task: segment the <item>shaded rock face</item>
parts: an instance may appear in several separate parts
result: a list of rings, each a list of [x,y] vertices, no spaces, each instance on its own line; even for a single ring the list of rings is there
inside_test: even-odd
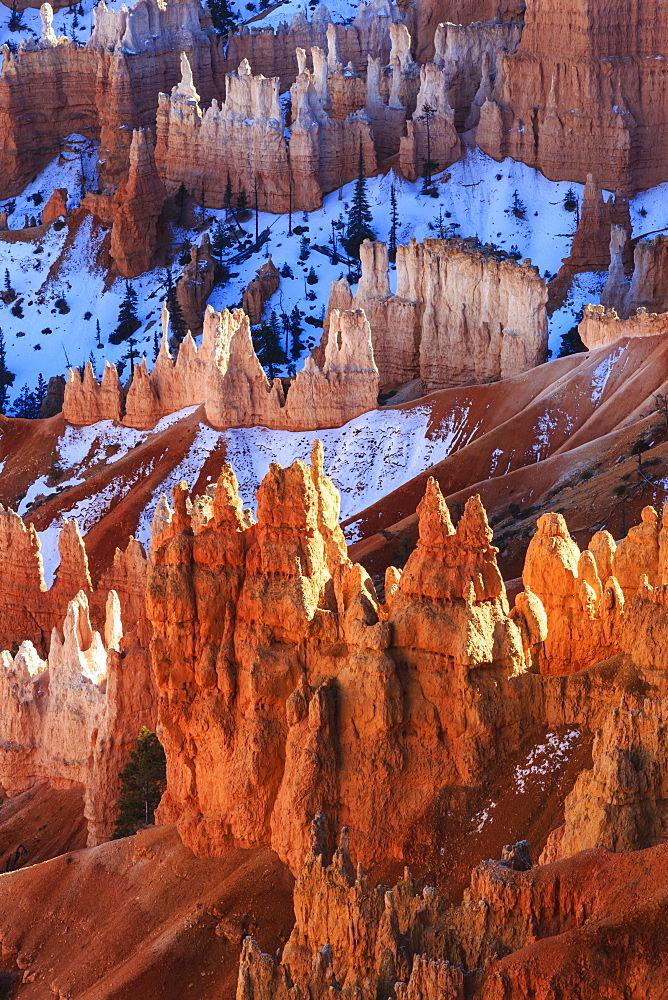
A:
[[[375,365],[369,327],[363,312],[357,309],[333,314],[330,341],[324,359],[318,364],[310,356],[290,384],[287,396],[279,378],[269,382],[253,348],[248,317],[243,311],[217,313],[207,306],[201,347],[197,348],[190,333],[184,338],[174,362],[170,353],[167,336],[168,312],[163,309],[163,336],[159,354],[150,375],[144,362],[135,367],[125,401],[115,367],[107,366],[100,384],[88,363],[81,378],[78,369],[69,372],[63,411],[68,422],[83,425],[105,418],[119,420],[132,427],[152,428],[162,416],[193,405],[204,405],[207,418],[215,428],[255,426],[301,430],[340,426],[377,405],[378,373]]]
[[[573,855],[582,850],[602,846],[614,851],[632,851],[663,843],[666,838],[666,821],[668,813],[668,756],[666,734],[668,702],[645,699],[640,708],[631,708],[625,702],[611,711],[596,734],[593,750],[594,765],[592,770],[582,772],[565,802],[565,823],[551,834],[541,859],[542,863]]]
[[[556,281],[565,281],[577,273],[588,271],[598,271],[607,270],[611,263],[611,238],[613,226],[619,227],[630,237],[632,231],[628,201],[620,196],[611,196],[606,200],[593,175],[588,172],[579,213],[578,225],[571,246],[569,255],[563,262]],[[622,266],[626,268],[631,262],[630,246],[623,254]]]
[[[191,247],[191,260],[185,265],[181,276],[176,285],[176,295],[186,327],[196,336],[202,332],[203,320],[206,304],[215,284],[215,271],[216,263],[211,253],[211,249],[208,235],[204,234],[200,245]]]
[[[249,284],[244,291],[242,301],[242,307],[248,316],[252,326],[261,322],[265,302],[278,290],[280,282],[280,275],[269,254],[267,262],[258,270],[257,275]]]
[[[501,1000],[595,995],[608,998],[619,997],[618,983],[624,981],[629,996],[661,998],[663,987],[661,980],[667,950],[661,921],[666,889],[656,889],[666,862],[666,847],[625,858],[602,851],[546,868],[514,872],[503,862],[489,861],[475,869],[461,904],[453,905],[433,887],[421,888],[406,868],[402,879],[388,891],[386,886],[372,887],[361,865],[353,866],[345,828],[331,860],[323,839],[323,815],[314,820],[312,845],[294,887],[295,927],[279,958],[262,953],[252,937],[245,938],[239,969],[236,1000],[314,1000],[352,995],[395,996],[401,1000],[426,1000],[429,996],[450,1000]],[[630,978],[623,952],[630,933],[639,950]],[[591,962],[591,947],[597,948],[597,962]],[[638,912],[634,899],[643,899]]]
[[[414,240],[397,250],[397,291],[393,296],[389,290],[387,249],[384,244],[368,241],[361,247],[362,277],[353,298],[346,281],[333,283],[329,308],[363,308],[370,322],[381,387],[399,385],[420,377],[429,389],[493,381],[523,372],[545,361],[547,346],[546,284],[533,266],[500,259],[457,240],[430,240],[420,244]]]
[[[0,509],[0,645],[8,649],[25,640],[30,640],[40,655],[45,656],[52,629],[61,627],[69,602],[81,591],[87,595],[96,627],[102,630],[108,590],[114,589],[119,593],[122,605],[122,621],[125,631],[129,632],[144,619],[143,595],[145,586],[146,561],[141,544],[133,538],[124,552],[117,548],[112,566],[93,589],[91,582],[86,551],[76,521],[64,520],[58,540],[60,562],[52,587],[47,589],[44,577],[39,537],[32,524],[27,524],[11,510]]]
[[[623,320],[631,317],[638,311],[661,313],[668,309],[668,239],[661,233],[652,239],[646,238],[635,241],[632,269],[626,267],[631,249],[628,230],[615,227],[612,232],[610,244],[610,265],[606,285],[601,295],[602,306],[614,309]]]
[[[8,49],[3,52],[3,68],[0,80],[0,172],[3,198],[14,196],[57,154],[59,141],[74,132],[100,141],[98,166],[102,190],[112,191],[127,175],[133,128],[154,128],[158,92],[167,90],[178,81],[179,52],[186,48],[198,74],[199,85],[207,101],[213,96],[215,71],[220,61],[215,33],[204,26],[204,10],[193,0],[166,5],[153,0],[140,0],[130,10],[110,11],[101,2],[94,11],[95,29],[87,44],[81,48],[63,36],[56,38],[47,12],[41,41],[22,43],[15,57]]]
[[[63,188],[59,188],[54,190],[44,207],[41,217],[41,225],[49,225],[58,218],[67,216],[67,189]]]
[[[151,674],[150,659],[137,634],[123,637],[119,596],[112,590],[107,599],[104,638],[91,628],[86,594],[81,590],[69,604],[62,634],[54,627],[47,661],[43,661],[29,640],[24,641],[14,657],[7,651],[0,653],[0,784],[7,795],[14,796],[46,780],[57,788],[80,786],[83,790],[84,814],[88,823],[88,846],[93,846],[111,837],[115,823],[119,773],[128,758],[142,724],[155,729],[155,694]]]
[[[630,195],[664,180],[662,152],[667,142],[665,109],[668,98],[668,72],[657,54],[664,50],[668,23],[665,7],[656,0],[641,6],[626,0],[612,4],[590,4],[584,0],[569,0],[557,7],[542,0],[528,0],[520,50],[502,58],[491,97],[483,104],[476,135],[479,146],[497,160],[509,155],[541,170],[548,178],[584,181],[591,171],[604,188]]]

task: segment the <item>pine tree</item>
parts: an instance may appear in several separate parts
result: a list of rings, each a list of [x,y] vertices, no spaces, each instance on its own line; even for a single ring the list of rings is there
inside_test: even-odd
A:
[[[38,419],[41,405],[47,393],[47,385],[40,372],[38,379],[37,388],[32,392],[26,383],[19,394],[8,412],[9,416],[17,417],[27,419]]]
[[[166,760],[164,751],[156,735],[145,727],[142,727],[129,760],[120,773],[120,793],[118,805],[118,818],[112,839],[117,839],[132,835],[139,829],[153,823],[155,810],[166,787]]]
[[[176,287],[173,281],[171,270],[167,269],[166,281],[167,285],[167,301],[170,317],[170,325],[173,339],[180,344],[186,335],[187,329],[179,301],[176,294]]]
[[[422,107],[422,114],[417,119],[425,123],[427,143],[427,158],[423,164],[423,181],[422,194],[433,193],[433,187],[432,176],[439,164],[431,159],[431,125],[436,113],[436,109],[426,103]]]
[[[141,325],[141,323],[137,315],[137,294],[128,281],[126,281],[126,292],[120,307],[119,312],[118,324],[115,330],[109,337],[109,342],[113,344],[119,344],[128,339]]]
[[[99,319],[96,319],[96,342],[98,349],[103,347],[101,339],[101,333]]]
[[[8,269],[5,269],[5,274],[4,278],[5,290],[9,293],[12,289],[11,284],[10,274]]]
[[[233,196],[231,180],[229,170],[227,174],[226,184],[224,193],[223,206],[228,211],[232,203],[232,198]]]
[[[7,405],[9,393],[9,389],[13,384],[15,380],[15,375],[8,370],[6,360],[6,352],[4,334],[0,328],[0,413],[4,413]]]
[[[358,167],[358,177],[356,181],[345,236],[342,242],[349,256],[359,260],[361,244],[367,239],[375,239],[375,234],[371,226],[373,220],[367,196],[362,147],[361,139],[360,141]]]
[[[24,12],[19,12],[17,9],[17,4],[16,0],[13,0],[12,4],[11,13],[8,23],[9,30],[13,32],[25,30],[25,27],[23,23]]]
[[[226,36],[237,26],[238,20],[238,15],[230,9],[226,0],[206,0],[211,15],[213,26],[219,35]]]
[[[245,189],[242,188],[237,195],[236,202],[237,208],[241,216],[245,216],[248,210],[248,198]]]
[[[397,237],[398,211],[395,186],[393,182],[391,186],[390,199],[390,204],[391,208],[390,215],[390,229],[388,243],[388,255],[390,262],[394,263],[396,261],[397,247]]]
[[[303,315],[295,304],[289,316],[289,328],[291,341],[290,350],[290,357],[292,361],[296,361],[300,356],[304,349],[304,345],[301,338],[303,333],[303,329],[301,321]]]
[[[264,368],[269,378],[273,379],[277,374],[277,369],[286,363],[286,357],[281,345],[281,334],[279,322],[276,312],[272,310],[269,321],[261,324],[253,336],[253,340],[257,356]]]

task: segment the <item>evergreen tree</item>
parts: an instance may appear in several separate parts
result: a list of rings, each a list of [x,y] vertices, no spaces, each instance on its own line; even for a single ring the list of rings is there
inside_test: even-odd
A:
[[[238,20],[238,16],[229,6],[227,0],[206,0],[211,16],[214,28],[219,35],[226,36],[237,26]]]
[[[142,727],[129,760],[120,773],[120,795],[118,805],[118,818],[112,839],[117,839],[134,834],[139,829],[153,823],[155,810],[166,787],[166,761],[164,751],[156,735],[145,727]]]
[[[432,193],[433,189],[432,175],[438,167],[438,163],[431,158],[431,125],[436,114],[436,109],[426,103],[422,107],[422,114],[417,119],[425,123],[427,143],[427,158],[423,164],[423,182],[422,193]]]
[[[292,361],[296,361],[300,356],[304,349],[304,345],[302,341],[303,328],[301,321],[303,315],[295,304],[289,316],[289,328],[291,344],[290,345],[290,357]]]
[[[47,390],[47,386],[40,372],[38,379],[37,388],[32,392],[26,383],[22,388],[21,391],[8,412],[9,416],[17,417],[27,419],[38,419],[41,404],[46,395]]]
[[[4,334],[0,328],[0,413],[4,413],[7,405],[10,385],[11,387],[15,380],[15,375],[8,370],[6,360],[6,354]]]
[[[176,294],[176,287],[173,281],[171,270],[167,268],[167,275],[166,279],[167,287],[167,301],[170,317],[170,323],[173,339],[180,344],[186,335],[187,329],[179,301]]]
[[[8,269],[5,269],[4,284],[5,282],[5,289],[8,293],[12,290],[11,283],[10,274]]]
[[[228,210],[232,203],[232,195],[233,197],[231,180],[229,170],[227,176],[223,202],[223,207]]]
[[[397,235],[398,211],[395,186],[393,182],[391,186],[390,199],[390,204],[391,208],[390,215],[390,229],[388,243],[388,255],[390,262],[394,263],[396,261],[397,247]]]
[[[24,12],[17,10],[17,0],[13,0],[12,4],[11,13],[8,23],[9,30],[13,32],[25,30],[25,26],[23,23]]]
[[[358,177],[356,181],[345,236],[342,242],[349,256],[359,260],[361,244],[367,239],[375,239],[375,234],[371,226],[373,220],[367,196],[362,147],[360,140],[358,167]]]
[[[102,348],[101,333],[99,319],[96,319],[96,343],[98,348]]]
[[[118,324],[115,330],[109,337],[109,342],[113,344],[119,344],[128,339],[141,325],[141,323],[137,315],[137,294],[128,281],[126,281],[126,292],[120,307],[119,314]]]
[[[286,357],[281,345],[281,334],[279,322],[276,312],[272,310],[269,321],[261,324],[253,336],[253,340],[257,356],[264,368],[269,378],[273,379],[278,373],[277,369],[286,363]]]
[[[245,189],[242,188],[237,195],[236,202],[237,208],[241,216],[245,216],[248,210],[248,198]]]

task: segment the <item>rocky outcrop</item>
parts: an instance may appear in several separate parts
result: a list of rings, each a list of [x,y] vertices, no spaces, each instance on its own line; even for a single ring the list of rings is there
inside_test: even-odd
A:
[[[540,654],[540,670],[547,674],[562,674],[577,670],[599,659],[604,659],[618,650],[617,619],[624,605],[624,592],[613,575],[618,567],[615,542],[608,532],[602,532],[592,540],[590,548],[581,552],[569,533],[562,515],[550,513],[539,518],[536,531],[527,550],[523,574],[524,587],[540,599],[547,617],[547,635]]]
[[[578,327],[579,336],[589,350],[609,345],[625,338],[648,337],[657,337],[668,333],[668,313],[649,313],[641,309],[627,319],[621,319],[614,309],[607,309],[602,305],[587,305],[584,310],[583,318]]]
[[[362,276],[354,298],[345,280],[333,284],[329,307],[363,309],[369,320],[381,387],[397,386],[420,376],[429,389],[493,381],[523,372],[544,361],[547,347],[546,285],[533,266],[498,256],[465,241],[428,239],[421,244],[414,240],[397,250],[397,291],[393,296],[389,290],[387,249],[384,244],[366,241],[361,248]]]
[[[497,682],[531,669],[542,637],[540,606],[530,596],[510,615],[486,517],[477,497],[469,500],[455,532],[438,486],[431,480],[420,508],[420,540],[402,572],[388,571],[384,605],[379,603],[367,573],[349,560],[338,524],[338,494],[322,471],[322,450],[316,445],[310,470],[301,461],[286,469],[273,465],[258,492],[257,525],[242,510],[232,470],[224,469],[216,489],[210,520],[190,522],[185,483],[175,489],[172,521],[161,520],[152,551],[146,610],[153,624],[152,657],[160,694],[160,718],[168,765],[168,790],[159,811],[163,821],[176,821],[183,840],[197,853],[217,854],[231,843],[247,846],[267,842],[296,871],[307,853],[304,826],[320,807],[352,829],[359,854],[365,858],[401,857],[408,832],[428,814],[434,793],[444,782],[476,782],[486,752],[499,752],[499,733],[484,695],[480,704],[467,695],[475,673],[489,671]],[[415,792],[408,803],[405,788]]]
[[[95,28],[85,47],[53,34],[49,4],[43,5],[44,26],[41,41],[22,42],[16,55],[4,48],[0,92],[0,175],[2,179],[2,198],[14,197],[58,153],[59,142],[74,132],[100,142],[98,167],[102,191],[110,194],[127,175],[133,129],[154,128],[159,91],[166,91],[178,81],[179,53],[186,50],[197,71],[199,85],[206,101],[211,99],[220,60],[216,36],[207,25],[204,10],[196,0],[186,0],[174,5],[164,5],[154,0],[140,0],[129,10],[109,11],[102,2],[94,10]]]
[[[543,0],[529,0],[519,51],[502,57],[492,93],[482,106],[476,136],[479,147],[498,160],[508,155],[542,171],[549,179],[585,182],[587,173],[592,172],[604,189],[623,192],[627,196],[665,180],[661,151],[668,140],[664,110],[668,99],[668,72],[661,57],[666,31],[666,11],[656,2],[642,8],[623,0],[612,9],[588,4],[585,0],[570,0],[556,8]]]
[[[68,606],[62,633],[53,628],[47,662],[41,659],[30,640],[24,641],[14,657],[7,651],[0,653],[0,787],[10,797],[47,780],[55,788],[82,787],[90,847],[110,838],[115,824],[119,773],[128,758],[142,724],[155,729],[155,697],[147,648],[139,643],[136,635],[124,639],[118,595],[112,590],[107,597],[104,637],[91,629],[87,596],[81,590]]]
[[[78,368],[69,370],[64,393],[63,412],[65,418],[70,424],[81,425],[107,419],[120,421],[122,412],[123,393],[116,367],[107,361],[99,384],[89,360],[81,374]]]
[[[114,198],[114,216],[112,228],[110,253],[120,274],[127,278],[135,277],[151,269],[158,252],[157,225],[164,203],[165,191],[156,171],[151,135],[148,130],[134,130],[129,157],[129,171],[127,179],[120,184]]]
[[[665,891],[659,888],[666,857],[665,847],[631,858],[600,851],[545,868],[515,870],[503,861],[489,861],[475,868],[461,903],[455,906],[433,886],[419,884],[407,868],[394,887],[374,886],[360,864],[355,869],[348,846],[348,831],[344,829],[331,861],[323,835],[324,818],[319,814],[314,820],[312,845],[294,888],[295,927],[281,955],[263,954],[253,938],[245,938],[239,968],[236,1000],[320,1000],[364,993],[414,1000],[438,997],[448,1000],[498,1000],[503,997],[541,998],[592,994],[614,999],[621,981],[641,984],[632,994],[660,1000],[666,949],[661,930]],[[628,965],[622,954],[629,939],[639,946],[631,980],[624,972]],[[637,914],[638,925],[629,930],[629,913]],[[591,962],[592,948],[597,948],[597,962]]]
[[[454,112],[450,105],[448,94],[450,83],[450,75],[433,63],[427,63],[420,70],[420,88],[417,98],[417,107],[407,125],[407,135],[400,142],[400,169],[407,180],[414,181],[423,173],[424,166],[429,160],[431,174],[444,169],[460,157],[460,141],[455,129]],[[425,115],[425,106],[434,110]]]
[[[257,271],[256,276],[249,284],[244,291],[242,299],[242,307],[248,316],[251,325],[255,325],[261,322],[265,304],[278,289],[280,282],[280,275],[269,254],[266,263]]]
[[[666,842],[666,822],[668,814],[668,757],[666,749],[667,703],[646,699],[641,708],[631,708],[625,703],[613,709],[596,735],[593,748],[593,768],[582,772],[565,802],[565,823],[551,834],[544,852],[545,862],[571,856],[579,851],[601,846],[613,851],[633,851]]]
[[[569,256],[564,259],[557,280],[563,280],[581,272],[609,270],[611,260],[611,235],[613,226],[620,227],[630,238],[631,228],[629,205],[627,200],[618,195],[609,197],[606,201],[600,188],[596,183],[592,174],[588,173],[586,183],[584,187],[577,228],[571,246]],[[625,268],[630,262],[630,252],[625,252],[623,262]]]
[[[52,586],[47,588],[44,576],[40,540],[35,528],[10,509],[0,509],[0,646],[16,649],[24,640],[29,640],[42,656],[46,655],[50,635],[53,629],[61,626],[69,603],[80,590],[88,597],[96,628],[103,628],[107,594],[110,589],[116,589],[122,598],[122,619],[124,631],[129,632],[145,621],[143,601],[146,570],[146,559],[141,546],[135,539],[131,539],[125,551],[116,550],[112,567],[94,589],[91,583],[86,550],[76,520],[64,520],[58,537],[59,563]]]
[[[41,221],[41,225],[49,225],[58,218],[67,216],[67,200],[68,194],[66,188],[59,188],[54,190],[52,194],[42,210]]]
[[[368,323],[361,310],[349,310],[332,317],[330,342],[320,365],[311,356],[290,383],[287,394],[279,378],[269,382],[253,348],[248,316],[240,310],[217,312],[207,306],[201,347],[197,348],[191,335],[187,334],[174,361],[167,340],[168,312],[163,308],[163,335],[159,354],[150,374],[144,361],[134,368],[122,419],[127,426],[151,429],[161,417],[192,405],[204,405],[207,419],[216,428],[255,426],[301,430],[340,426],[377,405],[378,379]],[[87,365],[82,381],[77,370],[71,372],[65,393],[64,415],[68,421],[81,425],[96,422],[106,408],[122,400],[122,392],[107,370],[99,386]]]
[[[623,320],[640,310],[662,313],[668,309],[668,238],[660,234],[651,239],[646,238],[635,241],[631,279],[626,278],[629,268],[625,266],[630,250],[627,231],[617,228],[612,233],[610,245],[610,266],[607,283],[601,295],[601,302],[605,307],[614,309]]]
[[[204,313],[208,299],[215,285],[216,275],[216,262],[213,258],[208,235],[206,233],[202,236],[201,245],[192,245],[190,262],[186,264],[176,286],[176,296],[185,325],[196,336],[202,332]]]

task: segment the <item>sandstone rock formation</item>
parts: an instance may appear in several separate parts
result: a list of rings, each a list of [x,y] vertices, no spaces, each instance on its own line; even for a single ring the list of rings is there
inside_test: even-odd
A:
[[[119,599],[114,590],[108,593],[104,638],[90,627],[87,595],[81,590],[69,604],[61,635],[54,627],[47,661],[42,661],[30,640],[24,641],[14,657],[7,651],[0,654],[0,784],[5,795],[13,796],[45,780],[57,788],[81,786],[88,829],[88,843],[90,847],[109,838],[113,832],[118,796],[118,773],[128,758],[142,724],[155,729],[155,698],[148,652],[135,635],[128,640],[123,637]]]
[[[543,0],[528,0],[520,48],[515,53],[502,56],[491,96],[483,105],[476,134],[478,145],[497,160],[509,155],[541,170],[549,178],[584,182],[591,171],[606,190],[620,190],[627,196],[666,179],[660,152],[667,140],[664,110],[668,96],[668,74],[661,56],[666,32],[666,12],[657,2],[640,8],[624,1],[616,6],[614,17],[602,6],[593,7],[584,0],[570,0],[556,8]]]
[[[248,316],[251,325],[259,324],[262,319],[264,304],[278,290],[280,282],[280,275],[269,254],[267,261],[257,272],[256,276],[249,284],[244,291],[242,301],[242,308]]]
[[[42,210],[41,221],[41,225],[49,225],[58,218],[67,216],[67,189],[63,188],[59,188],[54,190],[52,194]]]
[[[163,207],[165,191],[156,171],[150,132],[146,130],[134,130],[129,157],[129,171],[127,179],[120,184],[114,197],[114,215],[111,237],[110,253],[121,275],[127,278],[135,277],[152,268],[158,249],[157,234],[157,223]]]
[[[551,834],[544,852],[546,861],[573,855],[579,851],[601,846],[613,851],[633,851],[666,842],[666,817],[668,810],[668,760],[666,756],[666,726],[668,721],[666,702],[646,699],[641,708],[630,708],[625,702],[612,710],[595,737],[593,752],[594,765],[592,771],[583,771],[565,802],[565,823]]]
[[[191,261],[185,265],[181,276],[176,284],[176,295],[186,327],[196,336],[202,332],[204,314],[207,302],[215,284],[215,273],[216,263],[211,253],[211,249],[208,235],[205,232],[200,245],[193,245],[191,249]]]
[[[523,372],[544,361],[547,347],[546,287],[535,268],[493,255],[464,241],[430,239],[419,245],[415,240],[397,250],[397,292],[391,296],[389,289],[387,248],[381,243],[367,241],[361,248],[362,276],[353,298],[346,280],[333,283],[329,308],[362,308],[369,319],[381,387],[400,385],[420,376],[429,389],[491,381]]]
[[[330,339],[324,358],[319,365],[310,356],[291,383],[287,395],[279,378],[269,382],[255,354],[247,315],[240,310],[217,312],[207,306],[201,347],[197,348],[191,335],[187,333],[174,362],[167,341],[168,312],[163,308],[163,335],[159,354],[150,375],[144,361],[135,367],[125,402],[123,421],[129,427],[152,428],[162,416],[193,405],[204,405],[207,419],[216,428],[255,426],[301,430],[340,426],[360,414],[377,406],[378,379],[368,323],[360,309],[332,314]],[[70,373],[65,392],[64,414],[69,423],[92,424],[104,414],[118,421],[124,397],[116,373],[106,368],[101,385],[96,382],[92,370],[87,365],[82,380],[77,369]]]
[[[207,101],[213,96],[220,60],[216,36],[207,26],[203,8],[194,0],[166,6],[154,0],[140,0],[130,9],[108,10],[102,2],[94,10],[95,28],[89,41],[82,48],[64,37],[56,38],[46,11],[42,40],[22,42],[16,55],[5,48],[0,86],[0,172],[3,198],[14,196],[58,153],[59,141],[76,132],[88,138],[100,140],[98,168],[102,191],[110,194],[127,175],[133,128],[154,128],[159,91],[166,91],[178,80],[179,52],[187,50],[197,71],[199,87]]]
[[[646,238],[635,241],[632,273],[629,281],[626,276],[629,270],[624,266],[630,249],[627,231],[614,228],[610,244],[610,268],[606,285],[601,295],[601,303],[608,308],[614,308],[622,319],[626,319],[639,309],[660,313],[668,309],[668,238],[660,234],[651,239]]]
[[[587,348],[591,350],[614,343],[624,338],[655,337],[668,333],[668,313],[648,313],[645,309],[640,309],[627,319],[620,319],[615,309],[607,309],[602,305],[587,305],[584,310],[583,318],[578,327],[579,336]]]
[[[0,609],[0,644],[5,648],[15,648],[28,639],[40,655],[46,655],[49,637],[54,629],[61,627],[69,603],[79,591],[86,594],[96,626],[100,631],[103,627],[108,590],[116,589],[122,598],[122,622],[125,633],[139,627],[144,635],[145,612],[143,604],[146,570],[146,561],[141,545],[132,538],[125,551],[116,550],[111,571],[93,588],[91,583],[85,546],[76,521],[63,520],[58,542],[60,561],[52,586],[47,588],[44,577],[40,540],[32,524],[26,524],[13,510],[0,508]]]
[[[540,605],[530,596],[510,614],[485,515],[477,497],[470,500],[455,532],[438,486],[432,480],[420,508],[420,541],[401,574],[393,570],[385,586],[386,604],[380,605],[366,571],[350,563],[337,521],[339,496],[322,472],[322,450],[316,445],[310,470],[299,461],[286,470],[273,465],[258,493],[257,524],[251,523],[241,508],[232,471],[224,468],[216,490],[211,519],[190,524],[184,483],[174,490],[175,511],[169,523],[162,518],[152,550],[146,609],[153,625],[152,658],[160,695],[160,718],[168,765],[168,790],[159,811],[163,821],[176,821],[185,843],[198,853],[216,854],[230,843],[247,846],[268,841],[294,871],[306,856],[305,825],[320,807],[352,827],[358,852],[367,859],[402,855],[405,835],[428,811],[434,792],[444,781],[476,782],[482,760],[501,737],[482,702],[477,709],[466,694],[477,670],[501,680],[532,669],[543,636]],[[415,792],[409,805],[404,792],[409,786]],[[374,760],[372,775],[364,762]]]
[[[620,196],[610,196],[606,201],[599,186],[595,182],[593,174],[588,173],[580,208],[577,228],[571,246],[569,256],[564,260],[556,281],[563,281],[580,272],[609,270],[611,260],[611,235],[613,226],[620,227],[630,238],[631,232],[630,211],[628,201]],[[630,262],[630,253],[626,252],[622,263],[625,268]]]
[[[251,205],[265,211],[312,210],[321,204],[322,194],[354,178],[357,170],[357,153],[362,143],[365,171],[370,174],[377,166],[368,116],[360,109],[339,122],[330,117],[320,101],[311,71],[303,64],[292,90],[292,123],[288,141],[279,100],[279,78],[253,75],[248,60],[242,60],[236,72],[226,74],[226,98],[220,105],[216,100],[202,113],[187,58],[183,55],[182,82],[172,90],[171,96],[160,94],[157,121],[156,163],[169,195],[174,194],[182,183],[202,205],[218,208],[223,207],[228,176],[233,193],[245,192]],[[326,64],[320,59],[321,74],[327,75]]]
[[[514,870],[502,861],[489,861],[475,868],[461,903],[455,906],[433,886],[420,887],[407,868],[392,889],[372,885],[361,865],[353,866],[345,828],[331,860],[323,837],[321,813],[314,820],[312,846],[294,888],[295,927],[281,955],[263,954],[253,938],[245,938],[239,969],[236,1000],[321,1000],[354,994],[393,995],[403,1000],[436,997],[446,1000],[515,998],[598,995],[613,999],[620,983],[640,985],[630,993],[660,999],[666,950],[661,921],[665,890],[656,890],[656,879],[665,862],[665,847],[630,860],[601,851],[552,866],[524,871]],[[642,945],[629,975],[623,951],[629,940]],[[629,931],[629,913],[640,926]],[[597,960],[592,962],[592,949],[597,948]],[[643,899],[638,913],[634,900]]]

